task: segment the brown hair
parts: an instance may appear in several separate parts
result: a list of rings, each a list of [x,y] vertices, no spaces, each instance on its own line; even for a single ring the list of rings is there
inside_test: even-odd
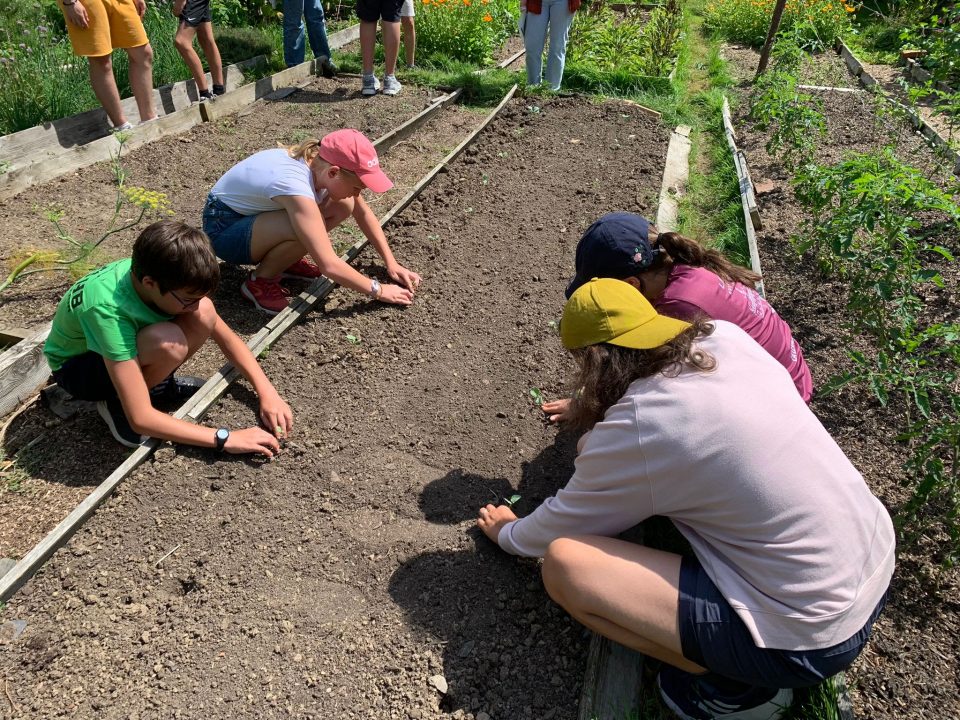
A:
[[[674,232],[655,233],[651,228],[649,235],[649,242],[652,247],[660,246],[674,262],[695,267],[702,267],[711,271],[727,282],[737,282],[752,288],[761,279],[760,275],[748,269],[733,263],[717,250],[705,247],[696,241]],[[667,261],[663,254],[658,252],[649,270],[658,270]]]
[[[152,224],[143,230],[135,242],[132,255],[132,272],[141,282],[146,275],[156,281],[162,294],[177,289],[185,289],[198,294],[208,295],[215,291],[219,283],[220,275],[219,267],[209,239],[203,231],[181,222],[173,220],[163,220]]]
[[[570,408],[568,426],[578,430],[588,430],[603,418],[605,412],[623,396],[633,381],[659,373],[669,377],[676,377],[685,365],[707,372],[716,368],[716,358],[695,346],[695,340],[712,334],[714,327],[707,318],[701,316],[693,321],[690,327],[665,344],[652,349],[640,350],[605,343],[593,345],[570,351],[579,366],[573,383],[576,393]]]

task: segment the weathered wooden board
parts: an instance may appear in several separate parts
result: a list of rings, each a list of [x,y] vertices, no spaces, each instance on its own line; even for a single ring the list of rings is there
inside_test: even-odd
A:
[[[50,323],[46,323],[29,336],[0,355],[0,417],[5,416],[18,407],[20,403],[36,394],[50,375],[50,370],[43,355],[43,346],[50,328]]]
[[[660,232],[677,231],[679,200],[684,194],[689,176],[689,157],[691,146],[689,137],[691,130],[690,126],[680,125],[671,134],[668,146],[663,175],[655,224]]]

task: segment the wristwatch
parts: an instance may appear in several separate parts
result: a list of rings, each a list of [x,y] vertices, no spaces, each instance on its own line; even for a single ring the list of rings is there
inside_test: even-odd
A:
[[[226,443],[230,435],[230,429],[223,427],[217,429],[215,436],[216,446],[217,451],[223,451]]]
[[[378,300],[382,293],[382,288],[380,282],[376,279],[371,279],[371,285],[369,293],[373,299]]]

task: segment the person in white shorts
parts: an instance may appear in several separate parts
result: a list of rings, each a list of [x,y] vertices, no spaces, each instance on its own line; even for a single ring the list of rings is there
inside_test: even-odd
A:
[[[400,18],[404,49],[407,68],[415,68],[416,35],[414,18],[415,14],[414,4],[413,0],[404,0],[400,13]]]

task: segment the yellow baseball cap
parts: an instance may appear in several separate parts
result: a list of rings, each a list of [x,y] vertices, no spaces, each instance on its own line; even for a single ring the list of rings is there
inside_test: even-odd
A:
[[[563,345],[569,350],[602,343],[607,343],[634,349],[650,349],[663,345],[690,327],[689,323],[658,314],[646,298],[633,286],[623,281],[609,278],[594,278],[577,289],[566,303],[561,321],[560,332]]]

